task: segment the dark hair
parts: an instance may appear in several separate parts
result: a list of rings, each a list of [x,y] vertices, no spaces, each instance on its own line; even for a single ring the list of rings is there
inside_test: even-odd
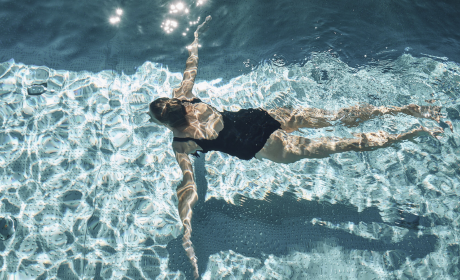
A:
[[[177,128],[185,126],[189,124],[186,118],[185,119],[186,113],[185,108],[182,104],[180,100],[175,98],[159,98],[150,103],[149,108],[151,112],[157,120],[164,124],[166,124],[172,127]]]

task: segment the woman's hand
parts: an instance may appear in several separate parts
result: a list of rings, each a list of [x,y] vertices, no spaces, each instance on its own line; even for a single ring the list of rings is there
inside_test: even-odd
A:
[[[208,24],[212,19],[211,15],[207,16],[204,22],[200,25],[199,25],[197,29],[194,33],[195,38],[197,38],[202,34],[208,29]]]

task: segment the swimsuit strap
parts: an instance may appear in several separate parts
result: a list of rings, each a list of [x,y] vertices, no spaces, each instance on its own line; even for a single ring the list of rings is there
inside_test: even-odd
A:
[[[185,138],[173,137],[173,141],[182,142],[186,142],[191,140],[193,141],[198,139],[191,138],[189,137]]]
[[[180,100],[182,104],[183,103],[185,102],[193,104],[199,103],[202,103],[201,99],[197,98],[193,98],[192,100]]]

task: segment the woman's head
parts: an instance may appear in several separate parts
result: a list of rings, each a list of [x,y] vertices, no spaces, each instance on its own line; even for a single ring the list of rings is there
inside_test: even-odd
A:
[[[188,125],[188,122],[185,117],[186,113],[185,108],[182,104],[180,100],[175,98],[169,99],[171,98],[159,98],[151,102],[149,106],[149,111],[152,116],[161,123],[169,126],[175,128],[182,127]]]

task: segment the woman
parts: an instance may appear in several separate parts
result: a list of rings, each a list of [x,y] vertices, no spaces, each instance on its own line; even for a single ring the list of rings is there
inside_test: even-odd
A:
[[[287,134],[301,128],[319,128],[331,126],[331,122],[339,120],[346,126],[355,126],[364,121],[380,115],[402,113],[416,117],[430,118],[440,122],[440,107],[409,105],[401,107],[375,107],[371,105],[357,106],[342,109],[337,112],[329,112],[321,109],[307,108],[292,111],[285,108],[275,109],[266,111],[261,109],[243,109],[237,112],[220,112],[193,95],[192,90],[197,72],[198,56],[198,38],[211,19],[209,15],[194,34],[195,39],[189,48],[189,57],[186,63],[186,68],[181,86],[173,90],[173,98],[159,98],[150,104],[148,113],[152,121],[164,126],[172,131],[174,136],[172,147],[183,174],[183,180],[177,189],[179,214],[184,227],[183,246],[194,268],[194,276],[198,278],[198,269],[197,262],[190,238],[192,229],[191,228],[192,208],[198,199],[192,166],[188,154],[197,155],[197,151],[205,152],[213,150],[224,152],[247,161],[252,158],[265,159],[280,163],[291,163],[304,158],[322,158],[334,153],[350,151],[366,151],[389,146],[393,143],[425,134],[436,137],[443,129],[431,130],[421,127],[406,133],[392,135],[383,131],[357,134],[355,138],[345,139],[324,137],[315,140]]]

